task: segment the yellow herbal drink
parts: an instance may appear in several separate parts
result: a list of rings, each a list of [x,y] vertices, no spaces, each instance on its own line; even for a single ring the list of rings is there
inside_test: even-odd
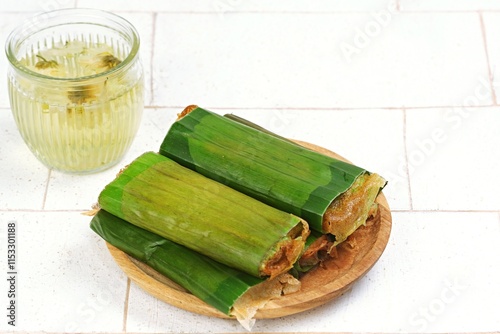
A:
[[[132,25],[120,17],[106,12],[91,10],[72,9],[45,13],[35,17],[12,32],[7,41],[6,51],[10,64],[8,71],[8,82],[11,107],[17,126],[25,142],[38,159],[48,167],[67,172],[86,173],[105,169],[118,163],[132,143],[140,123],[143,107],[143,71],[139,56],[139,36]]]

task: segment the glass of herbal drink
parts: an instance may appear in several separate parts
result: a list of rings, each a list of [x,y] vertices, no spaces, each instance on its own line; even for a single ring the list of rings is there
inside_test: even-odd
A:
[[[137,132],[142,117],[144,83],[142,66],[139,55],[140,40],[136,29],[125,19],[109,12],[87,9],[65,9],[40,14],[23,23],[9,35],[6,45],[6,53],[10,64],[7,73],[11,109],[18,128],[25,142],[37,158],[49,168],[72,173],[89,173],[106,169],[118,163],[129,148]]]

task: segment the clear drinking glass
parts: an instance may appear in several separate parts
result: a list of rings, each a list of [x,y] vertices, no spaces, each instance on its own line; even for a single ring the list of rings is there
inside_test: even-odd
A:
[[[9,61],[8,83],[11,108],[18,128],[24,140],[36,157],[48,167],[67,172],[87,173],[105,169],[117,163],[129,148],[136,134],[142,117],[144,84],[143,71],[139,55],[139,36],[135,28],[126,20],[112,13],[88,9],[65,9],[40,14],[22,24],[9,35],[6,45],[6,53]]]

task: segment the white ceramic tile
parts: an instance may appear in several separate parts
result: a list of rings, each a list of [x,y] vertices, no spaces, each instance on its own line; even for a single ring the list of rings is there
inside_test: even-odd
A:
[[[45,213],[41,212],[24,213],[20,212],[0,213],[2,223],[0,227],[2,237],[6,236],[6,223],[12,221],[17,222],[17,301],[17,322],[15,330],[31,332],[118,332],[122,329],[127,282],[126,277],[114,262],[102,240],[89,228],[90,218],[74,212]],[[0,321],[0,332],[12,329],[4,321]],[[2,294],[2,305],[8,298]],[[6,291],[2,278],[2,291]],[[2,263],[6,257],[2,256]]]
[[[273,108],[356,107],[371,108],[384,107],[458,105],[473,90],[479,79],[488,77],[479,19],[477,13],[445,14],[392,14],[378,19],[368,14],[327,14],[323,15],[232,13],[221,19],[217,15],[157,14],[154,58],[155,70],[153,77],[154,104],[169,106],[181,106],[194,103],[211,107],[266,107]],[[372,37],[360,38],[363,29],[370,29]],[[482,104],[490,104],[492,100],[486,99]]]
[[[498,41],[498,37],[500,33],[500,13],[484,13],[483,18],[485,29],[485,34],[489,58],[490,66],[493,78],[492,79],[492,83],[494,87],[497,99],[497,103],[500,99],[500,42]]]
[[[197,0],[180,1],[170,0],[151,0],[142,2],[134,1],[109,0],[104,2],[97,0],[78,0],[78,7],[89,7],[113,10],[120,8],[120,10],[139,11],[194,12],[213,12],[221,14],[228,12],[262,11],[293,12],[356,11],[376,11],[391,6],[395,6],[395,1],[391,0],[357,1],[340,0],[334,1],[322,0],[324,1],[315,1],[301,0],[292,2],[284,0],[275,0],[270,2],[266,2],[253,0],[246,1],[240,0],[209,0],[211,1]]]
[[[21,11],[40,12],[45,12],[60,9],[69,8],[73,8],[76,4],[76,0],[24,0],[22,1],[10,1],[7,6],[4,1],[2,3],[2,7],[0,10],[0,12],[17,12]]]
[[[3,145],[0,145],[0,209],[8,209],[12,210],[25,209],[41,209],[43,205],[43,201],[47,180],[49,173],[47,168],[38,161],[25,144],[20,135],[10,110],[8,109],[0,109],[0,141]]]
[[[500,324],[496,313],[500,305],[500,291],[496,288],[500,273],[500,264],[489,257],[478,257],[471,249],[482,249],[491,252],[500,252],[500,246],[497,241],[500,231],[497,214],[491,213],[394,213],[393,218],[393,227],[389,243],[381,258],[367,275],[356,283],[351,290],[339,299],[310,311],[284,318],[265,320],[258,320],[253,330],[257,332],[412,332],[465,332],[494,331]],[[130,292],[127,330],[141,332],[240,332],[245,331],[233,322],[195,315],[173,307],[157,300],[133,285]],[[470,309],[470,305],[483,305],[483,307]],[[439,252],[435,246],[440,245]]]
[[[403,114],[402,110],[287,110],[283,109],[267,110],[235,110],[229,109],[223,110],[213,109],[220,113],[232,113],[249,120],[284,137],[305,141],[326,148],[339,154],[355,164],[384,176],[390,182],[384,191],[392,209],[410,209],[410,204],[405,153],[404,149]]]
[[[248,331],[241,326],[236,320],[229,320],[203,316],[180,309],[158,300],[145,292],[133,283],[130,291],[127,322],[127,331],[132,332],[194,333],[232,333],[239,332],[244,333]],[[270,320],[257,320],[256,324],[251,330],[255,332],[279,332],[283,330],[288,331],[289,325],[295,333],[295,331],[316,331],[322,328],[329,328],[333,330],[337,323],[333,320],[340,314],[341,308],[331,307],[326,306],[289,317]],[[321,321],[321,317],[327,317],[334,321],[329,321],[331,327],[323,321]],[[332,304],[339,305],[346,297],[342,297]]]
[[[350,308],[360,311],[356,313],[347,308],[345,315],[346,322],[359,323],[355,328],[350,327],[338,328],[337,330],[348,330],[391,332],[467,332],[492,331],[499,327],[500,323],[495,311],[500,307],[500,290],[495,288],[496,282],[500,276],[500,263],[491,261],[488,256],[479,257],[470,249],[498,252],[500,247],[497,241],[500,234],[500,228],[493,213],[410,213],[393,213],[393,229],[388,247],[372,272],[372,281],[362,281],[367,284],[352,292],[349,302]],[[377,322],[377,319],[395,319],[390,325]],[[375,326],[364,326],[359,320],[360,314],[366,323],[379,323]],[[483,307],[470,308],[470,305],[483,305]],[[466,241],[467,247],[464,247],[464,234]]]
[[[161,143],[171,124],[174,121],[179,110],[175,109],[148,109],[144,110],[143,117],[140,128],[134,141],[131,147],[121,162],[108,170],[97,173],[86,175],[75,175],[52,171],[51,177],[47,193],[45,205],[45,209],[50,210],[59,210],[68,209],[85,211],[90,209],[93,204],[97,202],[97,197],[105,185],[113,180],[120,169],[146,151],[158,151]]]
[[[461,108],[417,110],[407,110],[407,133],[408,157],[413,205],[413,209],[432,210],[500,210],[500,195],[497,188],[500,183],[500,156],[498,134],[498,124],[500,124],[500,108],[496,107],[488,108]]]
[[[182,332],[191,333],[229,332],[237,332],[246,331],[236,321],[219,319],[195,314],[175,307],[161,301],[151,296],[136,285],[132,283],[131,286],[129,298],[127,322],[126,328],[127,332],[154,333],[178,333]]]
[[[500,3],[495,0],[476,0],[472,1],[468,0],[400,0],[400,9],[403,11],[407,10],[442,11],[466,11],[489,10],[496,10],[500,9]]]
[[[91,7],[113,11],[134,23],[142,38],[141,54],[146,74],[146,105],[172,108],[147,108],[136,140],[121,163],[107,171],[87,176],[72,176],[52,171],[46,201],[44,195],[49,171],[36,160],[21,139],[10,112],[5,78],[0,83],[0,235],[5,239],[7,222],[18,222],[18,332],[123,332],[127,281],[102,242],[88,227],[90,219],[79,212],[90,208],[103,186],[112,179],[120,167],[147,150],[157,150],[169,126],[184,106],[195,103],[221,114],[232,112],[287,137],[304,140],[330,149],[358,164],[390,179],[384,192],[393,210],[393,229],[387,249],[373,269],[342,297],[314,310],[285,318],[257,321],[255,332],[391,332],[395,333],[488,332],[499,331],[500,265],[484,254],[500,254],[500,197],[498,193],[500,158],[497,126],[500,120],[500,107],[468,107],[493,105],[480,18],[484,23],[487,50],[497,99],[500,95],[499,73],[500,44],[496,38],[500,33],[500,2],[493,0],[398,0],[401,12],[395,11],[395,0],[354,1],[302,0],[295,1],[277,0],[271,2],[227,0],[146,1],[48,0],[9,2],[9,8],[0,9],[0,45],[5,45],[6,36],[22,20],[38,12],[63,7]],[[131,284],[125,328],[127,332],[246,332],[237,322],[198,316],[162,303]],[[404,164],[405,151],[409,161],[411,196]],[[1,279],[2,305],[6,302],[7,281]],[[0,56],[0,75],[5,77],[6,59]],[[13,330],[2,320],[0,332]],[[5,243],[0,242],[0,254],[6,254]],[[5,268],[5,256],[0,256],[0,267]],[[348,60],[346,47],[355,51]]]

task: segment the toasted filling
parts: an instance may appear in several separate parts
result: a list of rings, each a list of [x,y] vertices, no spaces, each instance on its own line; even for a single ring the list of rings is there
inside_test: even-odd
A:
[[[181,113],[176,116],[178,116],[177,120],[179,120],[181,119],[195,109],[199,107],[196,105],[190,105],[186,107]]]
[[[299,291],[301,287],[300,281],[287,273],[279,275],[273,279],[269,279],[259,284],[252,287],[234,303],[231,315],[236,317],[240,324],[248,330],[250,330],[255,322],[254,316],[260,308],[264,307],[267,302],[273,299],[279,298],[280,296],[290,294]]]
[[[301,222],[291,229],[287,236],[276,245],[275,250],[271,252],[271,256],[265,260],[261,269],[261,276],[269,276],[271,279],[288,270],[293,267],[293,265],[297,260],[303,251],[306,239],[310,232],[308,225],[305,221],[301,219]]]
[[[339,244],[343,241],[360,226],[365,223],[375,202],[377,195],[386,182],[382,177],[377,174],[366,174],[360,176],[349,189],[334,200],[327,209],[323,217],[323,223],[322,225],[324,233],[332,233],[335,237],[335,244]]]
[[[327,258],[335,255],[335,248],[334,243],[335,239],[330,235],[323,234],[312,243],[301,256],[298,262],[302,268],[314,266],[322,261]]]

